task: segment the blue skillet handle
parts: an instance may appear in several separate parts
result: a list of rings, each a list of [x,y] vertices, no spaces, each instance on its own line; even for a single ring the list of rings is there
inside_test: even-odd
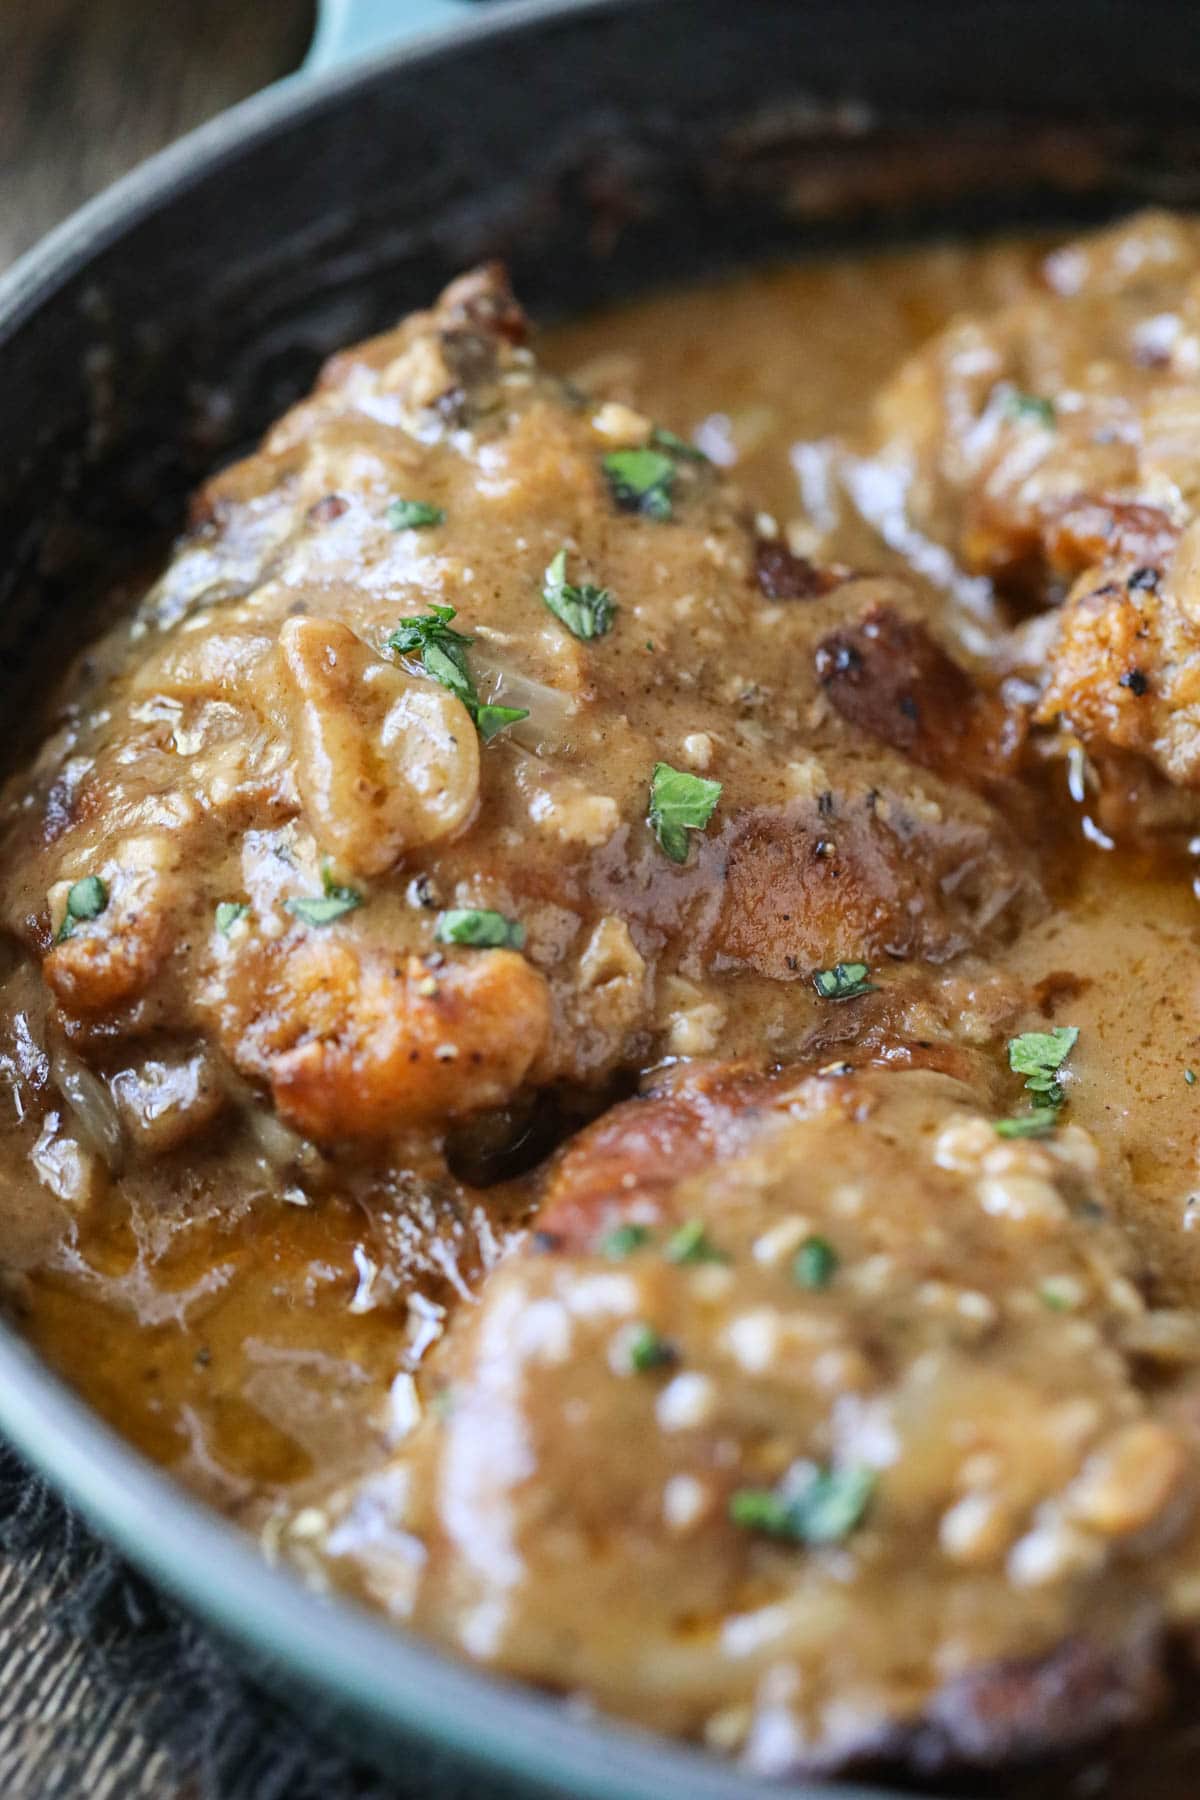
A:
[[[382,50],[395,48],[459,24],[469,10],[466,0],[319,0],[315,32],[301,72],[305,74],[320,74]]]

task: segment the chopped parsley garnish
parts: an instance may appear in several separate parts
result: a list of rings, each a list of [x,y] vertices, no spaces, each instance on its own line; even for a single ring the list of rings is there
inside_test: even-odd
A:
[[[682,864],[688,859],[688,831],[702,830],[706,827],[721,796],[722,783],[677,770],[660,761],[654,767],[651,784],[648,822],[661,848],[672,861]]]
[[[652,431],[650,440],[652,445],[674,457],[707,465],[710,459],[702,449],[666,428],[656,426]]]
[[[1031,1113],[995,1122],[995,1129],[1000,1137],[1041,1137],[1054,1129],[1058,1109],[1062,1106],[1065,1095],[1057,1077],[1079,1037],[1079,1029],[1072,1027],[1056,1027],[1047,1032],[1028,1032],[1011,1039],[1008,1045],[1009,1064],[1013,1072],[1024,1075],[1026,1089],[1034,1096]]]
[[[559,551],[545,571],[543,598],[548,609],[579,639],[589,640],[605,634],[611,629],[615,608],[609,590],[589,584],[576,585],[568,582],[566,575],[567,552],[565,548]]]
[[[730,1495],[729,1517],[735,1525],[792,1543],[812,1545],[833,1544],[846,1538],[864,1518],[877,1481],[873,1472],[862,1467],[826,1468],[810,1466],[799,1485],[788,1481],[778,1489],[742,1488]]]
[[[672,1235],[665,1246],[665,1253],[668,1260],[682,1264],[721,1262],[728,1260],[712,1243],[702,1222],[696,1218],[684,1223]]]
[[[445,522],[445,510],[433,504],[415,500],[400,498],[390,504],[387,511],[387,521],[392,530],[417,529],[439,526]]]
[[[625,510],[639,512],[658,521],[669,519],[672,514],[671,492],[676,476],[676,466],[671,456],[649,447],[614,451],[602,458],[602,468],[614,500]]]
[[[1037,423],[1048,429],[1054,429],[1057,421],[1055,402],[1050,398],[1011,388],[1005,392],[1003,404],[1005,413],[1015,420],[1029,420]]]
[[[1072,1285],[1050,1278],[1043,1283],[1040,1289],[1040,1297],[1043,1303],[1049,1310],[1063,1312],[1073,1310],[1076,1303]]]
[[[500,733],[529,716],[529,709],[501,706],[489,703],[478,703],[473,710],[473,718],[477,729],[484,742],[489,742]]]
[[[1184,1078],[1186,1083],[1190,1086],[1195,1085],[1197,1080],[1197,1076],[1191,1068],[1187,1068],[1184,1072]]]
[[[647,1323],[639,1323],[629,1339],[628,1354],[631,1369],[637,1373],[645,1373],[671,1365],[677,1360],[677,1353],[672,1345]]]
[[[426,671],[461,697],[474,695],[474,687],[466,663],[466,648],[475,640],[453,629],[451,622],[456,615],[456,608],[433,604],[430,613],[406,617],[388,639],[388,647],[401,654],[416,654]]]
[[[1044,1106],[1036,1108],[1028,1114],[1010,1117],[994,1122],[994,1130],[1001,1138],[1036,1138],[1050,1135],[1056,1127],[1057,1115],[1054,1107]]]
[[[216,908],[215,918],[216,928],[224,935],[228,936],[234,924],[248,913],[250,909],[247,903],[225,901],[219,903]]]
[[[1009,1065],[1013,1072],[1024,1075],[1026,1089],[1038,1096],[1037,1105],[1059,1107],[1063,1100],[1063,1091],[1056,1078],[1079,1037],[1078,1028],[1064,1027],[1045,1032],[1024,1033],[1010,1040],[1008,1046]]]
[[[485,743],[510,726],[529,716],[528,709],[504,707],[481,701],[467,663],[466,650],[474,640],[452,628],[451,621],[456,615],[456,608],[434,604],[429,613],[405,618],[388,640],[388,647],[397,653],[417,657],[424,671],[462,701]]]
[[[622,1260],[650,1241],[651,1233],[647,1227],[633,1222],[626,1222],[612,1229],[600,1241],[599,1248],[602,1254],[612,1260]]]
[[[324,892],[322,897],[297,897],[285,901],[285,909],[306,924],[316,927],[324,927],[359,907],[363,902],[363,896],[355,889],[337,884],[333,878],[328,862],[322,861],[321,876]]]
[[[525,940],[525,927],[497,911],[482,909],[449,909],[440,914],[435,927],[435,937],[439,942],[480,948],[521,948]]]
[[[323,927],[354,910],[362,903],[361,896],[351,889],[342,890],[320,897],[297,897],[285,901],[285,909],[306,924],[315,927]]]
[[[77,923],[94,919],[104,912],[109,898],[107,886],[99,876],[89,875],[75,882],[68,891],[64,916],[58,934],[58,941],[63,941],[71,936]]]
[[[819,996],[824,999],[839,1001],[855,998],[877,990],[876,984],[869,982],[870,966],[860,962],[839,962],[833,968],[816,971],[813,977],[813,984]]]
[[[819,1290],[828,1286],[838,1267],[839,1259],[832,1245],[822,1237],[813,1234],[802,1243],[793,1260],[792,1273],[799,1286],[812,1290]]]

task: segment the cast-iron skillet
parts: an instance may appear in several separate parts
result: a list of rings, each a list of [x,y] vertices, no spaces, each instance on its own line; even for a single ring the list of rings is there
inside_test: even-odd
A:
[[[177,526],[187,487],[256,434],[305,387],[322,355],[428,300],[449,276],[486,254],[506,254],[525,303],[542,319],[743,260],[931,230],[1101,218],[1150,198],[1187,205],[1200,190],[1200,8],[1141,0],[543,0],[470,10],[445,0],[342,0],[324,15],[316,56],[328,64],[347,23],[384,35],[407,23],[435,27],[410,46],[278,85],[158,156],[60,228],[0,282],[0,683],[8,745],[19,744],[39,666],[87,629],[88,594],[158,532]],[[11,1332],[0,1326],[0,1428],[123,1552],[225,1632],[263,1675],[329,1715],[387,1768],[425,1767],[432,1748],[536,1788],[607,1800],[762,1800],[762,1785],[700,1755],[579,1715],[551,1700],[478,1674],[345,1605],[326,1603],[262,1562],[251,1545],[143,1461],[68,1393]]]

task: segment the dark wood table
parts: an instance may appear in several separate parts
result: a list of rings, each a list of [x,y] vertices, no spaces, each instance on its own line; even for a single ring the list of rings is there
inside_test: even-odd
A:
[[[6,0],[0,16],[0,268],[96,191],[184,131],[298,66],[312,32],[312,0],[180,0],[180,4],[132,0]]]
[[[6,0],[0,17],[0,268],[68,213],[132,165],[211,115],[295,68],[302,57],[312,29],[312,7],[303,0],[193,0],[159,5],[135,0]],[[54,1541],[35,1540],[38,1547],[0,1555],[0,1795],[15,1800],[186,1800],[135,1691],[115,1696],[96,1679],[95,1656],[72,1631],[69,1583]]]

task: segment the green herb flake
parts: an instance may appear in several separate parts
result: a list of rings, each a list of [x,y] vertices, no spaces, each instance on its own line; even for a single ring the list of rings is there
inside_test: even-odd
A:
[[[700,447],[665,428],[656,426],[651,433],[651,444],[676,459],[691,461],[701,464],[708,464],[710,459]]]
[[[440,914],[435,927],[435,937],[439,942],[477,948],[522,948],[525,941],[525,927],[497,911],[482,909],[450,909]]]
[[[509,707],[486,703],[477,706],[474,711],[474,721],[478,731],[486,744],[500,733],[529,716],[529,709]]]
[[[651,1233],[647,1227],[633,1222],[625,1222],[609,1231],[600,1239],[599,1251],[610,1260],[623,1260],[650,1241]]]
[[[302,896],[285,901],[285,909],[306,924],[317,927],[326,926],[363,904],[363,897],[357,890],[337,883],[328,858],[322,860],[320,873],[324,892],[321,898]]]
[[[1050,1310],[1058,1312],[1067,1312],[1073,1310],[1076,1303],[1073,1290],[1052,1278],[1043,1283],[1040,1289],[1040,1297],[1043,1304]]]
[[[843,1468],[811,1467],[798,1485],[789,1482],[777,1489],[744,1488],[735,1491],[729,1501],[729,1517],[735,1525],[788,1542],[809,1545],[833,1544],[842,1541],[863,1521],[877,1483],[873,1471],[853,1466]]]
[[[705,829],[722,794],[722,783],[677,770],[660,761],[654,767],[651,784],[648,823],[663,851],[674,862],[683,864],[688,858],[688,832]]]
[[[224,901],[217,905],[215,915],[216,929],[227,937],[237,921],[246,916],[250,910],[247,903]]]
[[[1075,1027],[1056,1027],[1047,1032],[1026,1032],[1008,1042],[1009,1065],[1013,1072],[1025,1076],[1025,1086],[1032,1096],[1032,1107],[1030,1113],[994,1122],[997,1135],[1007,1138],[1042,1137],[1052,1132],[1057,1122],[1057,1113],[1066,1096],[1057,1077],[1080,1036]]]
[[[321,897],[295,897],[285,901],[285,910],[309,926],[325,927],[362,905],[362,897],[352,889],[344,889],[334,893],[329,893]]]
[[[665,1246],[665,1255],[669,1261],[680,1264],[719,1263],[727,1261],[726,1257],[713,1245],[702,1222],[696,1218],[684,1223],[672,1235]]]
[[[793,1260],[792,1273],[798,1285],[809,1290],[820,1290],[828,1286],[837,1270],[839,1259],[832,1245],[823,1237],[811,1235],[801,1244]]]
[[[427,651],[432,647],[438,648],[455,666],[468,690],[471,686],[466,664],[465,650],[475,640],[453,628],[451,622],[456,615],[455,607],[433,604],[429,613],[405,617],[388,639],[388,646],[397,653],[417,656],[423,665]]]
[[[877,985],[869,982],[870,966],[860,962],[839,962],[833,968],[816,971],[813,976],[813,983],[817,993],[823,999],[837,1001],[852,999],[877,990]]]
[[[1057,1113],[1053,1107],[1042,1105],[1029,1113],[994,1121],[994,1130],[998,1136],[1009,1139],[1024,1138],[1038,1138],[1050,1135],[1057,1125]]]
[[[671,491],[677,474],[675,462],[662,451],[648,448],[616,450],[602,458],[602,468],[614,500],[624,510],[637,512],[661,522],[672,517]]]
[[[89,875],[75,882],[68,891],[64,916],[58,935],[58,941],[63,941],[71,936],[77,923],[92,920],[101,915],[107,907],[109,898],[107,886],[99,876]]]
[[[1057,422],[1056,406],[1053,399],[1013,388],[1007,388],[1004,393],[1003,408],[1007,416],[1015,420],[1035,423],[1048,430],[1055,430]]]
[[[1080,1036],[1077,1027],[1055,1028],[1048,1032],[1026,1032],[1010,1040],[1008,1046],[1009,1065],[1013,1072],[1024,1075],[1026,1088],[1037,1097],[1037,1104],[1057,1108],[1065,1097],[1056,1077]]]
[[[586,641],[604,635],[611,629],[615,608],[610,592],[606,589],[587,584],[576,585],[569,582],[566,575],[567,552],[565,548],[559,551],[545,571],[543,597],[545,605],[575,637]]]
[[[458,644],[432,639],[421,649],[420,658],[424,671],[463,702],[469,712],[473,712],[478,703],[474,681],[466,665],[465,653]]]
[[[1184,1070],[1184,1078],[1186,1083],[1190,1086],[1195,1086],[1197,1079],[1196,1073],[1190,1067]]]
[[[400,498],[390,504],[387,511],[387,521],[392,530],[421,529],[439,526],[446,522],[444,509],[423,501]]]
[[[631,1370],[637,1373],[646,1373],[669,1366],[677,1361],[677,1353],[671,1344],[649,1324],[643,1322],[637,1325],[630,1337],[628,1345],[628,1357]]]
[[[771,1489],[743,1488],[734,1491],[730,1498],[728,1511],[731,1522],[744,1529],[759,1531],[772,1536],[784,1538],[792,1535],[790,1527],[793,1514],[793,1503]]]
[[[396,653],[416,657],[424,671],[462,701],[483,739],[487,742],[512,725],[529,716],[528,709],[504,707],[481,701],[467,662],[466,651],[474,639],[452,628],[451,622],[456,615],[456,608],[434,604],[429,613],[405,618],[388,639],[388,647]]]

